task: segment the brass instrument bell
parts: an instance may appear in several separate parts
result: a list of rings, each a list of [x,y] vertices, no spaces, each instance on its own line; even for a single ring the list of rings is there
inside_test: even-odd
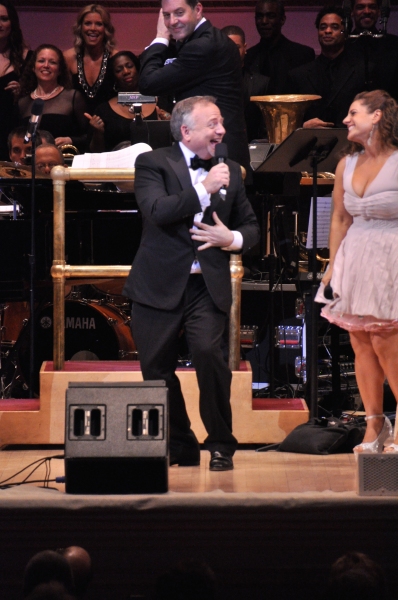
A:
[[[321,96],[315,95],[293,94],[287,94],[284,95],[251,96],[250,100],[258,105],[261,110],[267,131],[269,142],[279,144],[296,129],[302,126],[305,112],[310,105],[314,102],[321,99]]]

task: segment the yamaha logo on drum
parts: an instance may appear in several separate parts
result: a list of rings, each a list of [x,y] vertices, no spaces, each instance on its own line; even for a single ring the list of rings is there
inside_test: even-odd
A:
[[[71,329],[78,330],[76,329],[85,330],[96,329],[95,317],[76,317],[66,316],[65,321],[65,329]],[[52,326],[52,319],[48,316],[43,316],[40,321],[40,325],[42,329],[50,329]]]
[[[65,324],[65,329],[83,329],[87,330],[92,329],[96,329],[95,318],[91,317],[92,318],[80,317],[66,317]]]
[[[48,329],[52,327],[52,319],[48,316],[43,316],[40,321],[41,328],[46,329]]]

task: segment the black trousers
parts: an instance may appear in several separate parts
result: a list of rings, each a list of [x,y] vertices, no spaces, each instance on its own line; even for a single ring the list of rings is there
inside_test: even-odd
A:
[[[238,442],[232,434],[232,416],[230,402],[231,373],[223,349],[225,345],[225,333],[228,317],[216,307],[207,289],[202,274],[190,275],[183,297],[177,309],[164,311],[138,303],[133,303],[131,324],[133,337],[139,353],[142,373],[145,380],[165,380],[169,389],[170,423],[170,446],[176,448],[180,445],[198,444],[191,428],[179,380],[175,373],[178,359],[178,338],[183,327],[197,376],[200,393],[200,414],[208,435],[205,441],[205,448],[211,451],[218,450],[233,454]]]

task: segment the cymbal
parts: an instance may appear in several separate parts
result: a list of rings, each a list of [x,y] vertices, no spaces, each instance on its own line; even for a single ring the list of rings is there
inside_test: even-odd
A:
[[[0,161],[0,178],[11,178],[15,179],[20,178],[31,178],[31,167],[23,165],[16,165],[15,163],[11,162]]]
[[[32,177],[32,169],[30,165],[22,165],[11,162],[0,161],[0,178],[13,179],[28,179]],[[36,179],[51,179],[51,174],[41,173],[36,170],[35,175]]]

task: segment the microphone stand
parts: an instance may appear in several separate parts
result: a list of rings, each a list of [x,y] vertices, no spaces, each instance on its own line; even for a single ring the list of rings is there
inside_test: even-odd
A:
[[[30,287],[29,293],[30,315],[30,348],[29,371],[29,394],[31,398],[33,398],[34,390],[34,378],[35,356],[35,337],[36,327],[34,318],[35,310],[35,278],[36,256],[36,224],[35,191],[35,164],[37,123],[31,135],[32,148],[31,191],[31,243],[29,259]]]

